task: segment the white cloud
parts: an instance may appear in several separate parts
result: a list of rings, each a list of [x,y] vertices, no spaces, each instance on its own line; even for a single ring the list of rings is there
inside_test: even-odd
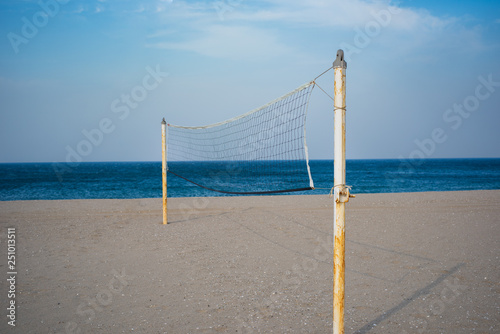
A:
[[[85,8],[81,5],[79,5],[77,9],[74,11],[72,12],[75,14],[80,14],[85,11]]]
[[[141,13],[145,12],[146,8],[145,6],[141,4],[136,10],[133,11],[136,13]]]
[[[407,54],[419,49],[434,48],[466,50],[466,49],[479,50],[483,48],[480,29],[466,27],[465,18],[443,18],[435,16],[423,9],[403,8],[392,5],[390,1],[334,0],[330,1],[316,0],[305,1],[301,0],[271,0],[257,4],[246,1],[228,1],[223,3],[230,7],[221,14],[212,2],[195,2],[177,1],[169,3],[167,11],[164,0],[159,2],[161,19],[171,27],[176,27],[179,31],[176,37],[184,40],[173,42],[170,36],[165,36],[164,41],[151,42],[148,46],[161,48],[191,51],[214,57],[247,59],[253,57],[273,57],[288,51],[293,47],[285,45],[285,39],[289,41],[293,40],[288,34],[288,28],[300,29],[301,27],[321,29],[322,33],[329,31],[337,36],[350,36],[343,42],[352,44],[356,31],[363,31],[371,25],[377,25],[381,32],[373,39],[373,43],[380,43],[396,48],[399,54]]]
[[[178,42],[161,42],[149,44],[149,47],[161,48],[165,49],[189,51],[195,52],[205,56],[230,59],[264,59],[278,57],[289,51],[286,46],[278,42],[277,38],[270,32],[256,28],[237,26],[214,25],[206,27],[202,37],[195,39]]]
[[[371,20],[379,13],[388,13],[392,24],[393,28],[406,29],[416,25],[419,20],[419,14],[409,9],[402,9],[390,4],[390,2],[368,2],[359,0],[345,1],[341,0],[327,1],[314,0],[308,1],[284,1],[278,0],[276,1],[269,1],[270,6],[264,9],[253,10],[249,7],[235,7],[233,13],[229,16],[234,21],[238,20],[258,22],[283,22],[303,24],[310,26],[321,26],[351,28],[362,25]]]

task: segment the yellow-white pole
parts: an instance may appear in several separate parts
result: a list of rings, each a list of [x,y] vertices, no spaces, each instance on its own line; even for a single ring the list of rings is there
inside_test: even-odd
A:
[[[345,156],[345,122],[346,112],[345,103],[346,89],[345,84],[347,63],[344,60],[344,54],[343,50],[338,50],[336,59],[333,64],[334,70],[334,264],[333,271],[334,275],[333,286],[333,334],[344,334],[344,302],[345,280],[345,204],[350,198],[349,189],[346,185]]]
[[[162,124],[162,179],[163,207],[163,224],[167,224],[168,223],[167,216],[167,164],[166,157],[167,159],[166,144],[166,122],[164,118],[163,117]]]

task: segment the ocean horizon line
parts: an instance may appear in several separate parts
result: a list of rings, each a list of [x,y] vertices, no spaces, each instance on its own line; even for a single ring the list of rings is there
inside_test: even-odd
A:
[[[439,158],[425,158],[421,159],[409,158],[347,158],[346,161],[413,161],[423,161],[446,160],[493,160],[500,159],[500,157],[446,157],[442,158],[438,157]],[[49,161],[11,162],[13,161],[5,162],[0,162],[0,165],[5,164],[72,164],[76,165],[90,163],[161,163],[161,160],[100,160],[98,161],[85,161],[77,162],[55,161],[49,162]],[[197,160],[196,162],[200,162],[217,161],[221,162],[228,161],[242,161],[246,162],[263,161],[290,161],[288,160]],[[334,158],[319,158],[317,159],[309,159],[309,161],[334,161]],[[182,160],[171,160],[171,162],[189,162]]]

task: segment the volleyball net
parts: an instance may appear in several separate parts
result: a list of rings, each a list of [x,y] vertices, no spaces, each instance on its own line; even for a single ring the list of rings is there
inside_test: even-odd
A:
[[[182,126],[167,124],[167,172],[188,182],[209,190],[229,194],[268,194],[310,190],[315,189],[309,166],[308,148],[306,141],[306,119],[309,100],[316,82],[311,81],[261,107],[222,122],[203,126]]]

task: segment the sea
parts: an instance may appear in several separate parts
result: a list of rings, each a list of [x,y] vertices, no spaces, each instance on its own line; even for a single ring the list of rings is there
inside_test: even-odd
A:
[[[162,198],[162,162],[83,162],[80,163],[0,163],[0,201],[33,200],[105,199]],[[425,159],[420,160],[346,160],[346,179],[352,194],[477,190],[500,189],[500,159]],[[333,160],[311,160],[310,167],[316,189],[290,193],[308,195],[329,194],[333,184]],[[168,173],[168,197],[187,197],[232,196],[215,192],[199,187],[180,178]],[[242,178],[237,175],[228,174],[224,181],[236,189],[252,189],[254,183],[251,177]],[[258,176],[268,178],[269,185],[275,184],[276,178],[280,178],[280,172],[287,173],[279,170],[271,175]],[[198,169],[203,168],[203,164],[191,163],[191,168]],[[304,183],[302,178],[296,182]]]

